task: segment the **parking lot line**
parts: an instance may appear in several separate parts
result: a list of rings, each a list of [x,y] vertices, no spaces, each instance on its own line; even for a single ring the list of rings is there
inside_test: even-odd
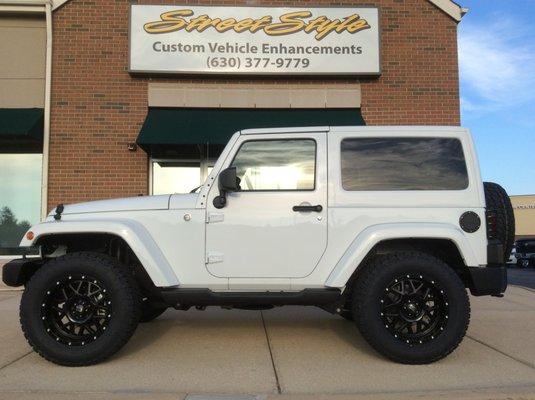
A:
[[[503,355],[512,359],[513,360],[523,364],[531,368],[535,369],[535,364],[516,357],[512,355],[508,354],[501,350],[469,335],[465,336],[469,339],[473,340],[478,343],[491,349]]]
[[[273,353],[271,344],[265,321],[264,315],[262,311],[260,311],[260,313],[264,330],[269,351],[272,364],[277,387],[277,391],[280,395],[282,392],[278,375],[277,370],[273,356]]]

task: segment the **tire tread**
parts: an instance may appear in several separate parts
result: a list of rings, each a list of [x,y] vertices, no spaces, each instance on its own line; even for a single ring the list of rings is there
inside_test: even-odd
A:
[[[504,259],[505,261],[509,259],[515,240],[515,221],[514,212],[510,198],[504,188],[498,184],[491,182],[484,182],[485,196],[487,210],[495,212],[497,219],[497,238],[504,244]]]

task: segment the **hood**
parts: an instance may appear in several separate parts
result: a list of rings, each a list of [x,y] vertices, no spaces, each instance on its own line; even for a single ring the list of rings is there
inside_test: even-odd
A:
[[[169,203],[170,195],[159,195],[155,196],[143,196],[95,201],[65,205],[62,215],[71,214],[107,212],[130,211],[153,210],[164,210],[169,209]],[[51,216],[55,214],[56,209],[54,208],[50,213]]]
[[[169,204],[169,209],[191,209],[195,208],[196,204],[199,194],[197,193],[191,193],[187,194],[173,194],[170,199]]]

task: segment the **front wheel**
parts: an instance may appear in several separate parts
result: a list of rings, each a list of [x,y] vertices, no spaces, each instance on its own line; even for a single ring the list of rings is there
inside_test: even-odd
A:
[[[407,364],[425,364],[437,361],[445,357],[457,348],[466,333],[470,316],[470,306],[465,287],[459,277],[447,264],[428,254],[416,252],[405,252],[377,257],[365,266],[356,283],[353,299],[353,313],[357,318],[356,323],[365,340],[380,353],[397,362]]]
[[[128,270],[114,259],[102,254],[86,252],[68,254],[49,261],[38,270],[29,281],[22,296],[20,311],[20,318],[22,329],[29,343],[37,353],[48,360],[61,365],[78,366],[94,364],[102,361],[114,354],[125,344],[135,331],[140,317],[140,297],[136,282]]]

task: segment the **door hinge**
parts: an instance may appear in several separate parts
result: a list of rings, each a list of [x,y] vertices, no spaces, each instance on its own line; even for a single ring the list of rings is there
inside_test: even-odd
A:
[[[206,264],[220,263],[223,262],[223,253],[211,251],[206,254]]]
[[[209,212],[211,213],[207,213],[206,223],[211,223],[222,222],[224,219],[224,214],[220,213],[213,213]]]

